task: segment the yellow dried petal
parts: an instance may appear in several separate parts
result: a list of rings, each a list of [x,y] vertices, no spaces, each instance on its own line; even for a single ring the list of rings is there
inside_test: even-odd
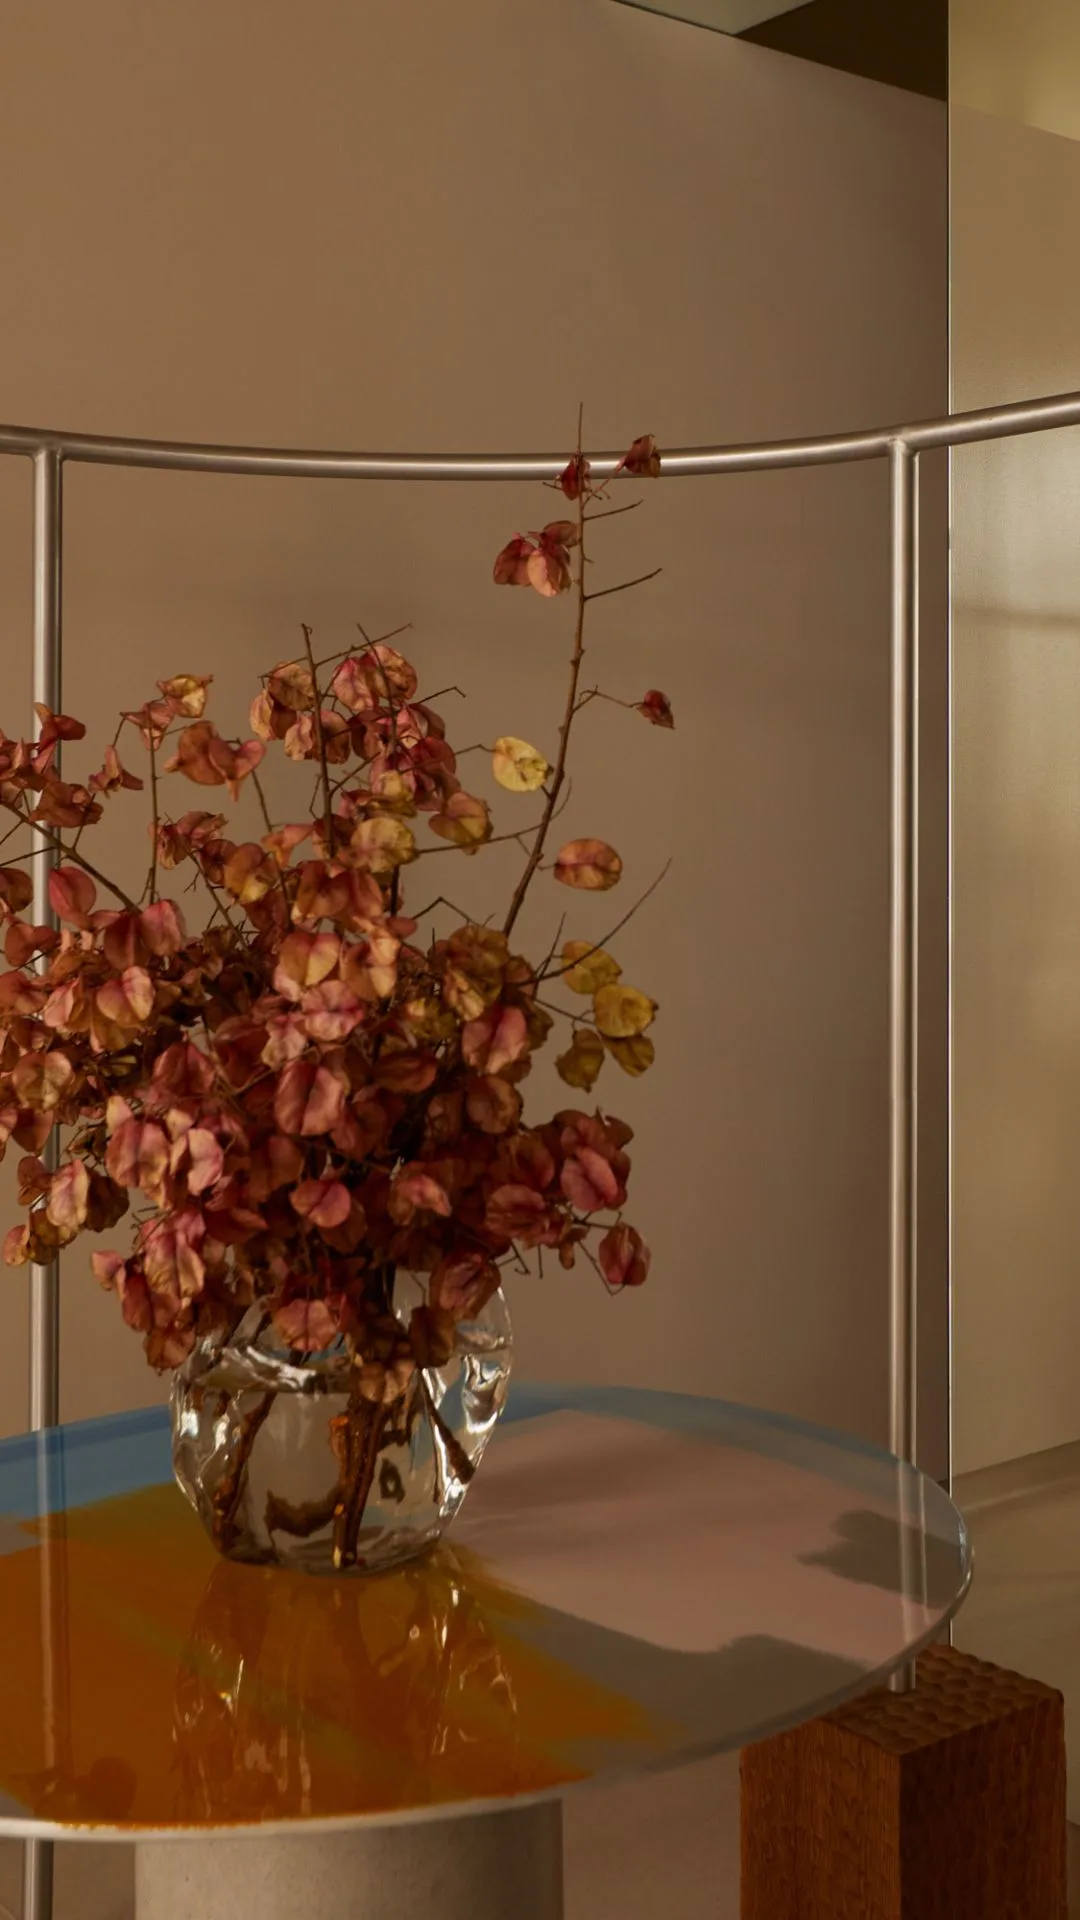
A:
[[[624,1072],[633,1077],[639,1077],[653,1064],[655,1057],[654,1045],[647,1035],[640,1034],[633,1037],[622,1039],[605,1038],[604,1045]]]
[[[570,1049],[556,1059],[556,1070],[566,1084],[583,1091],[590,1091],[595,1082],[604,1063],[604,1043],[591,1029],[583,1028],[575,1030]]]
[[[496,741],[493,753],[493,771],[496,780],[507,790],[520,793],[536,791],[541,788],[550,771],[549,764],[541,753],[527,742],[512,736],[503,736]]]
[[[621,975],[621,969],[617,962],[601,948],[585,941],[568,941],[563,946],[561,956],[564,968],[561,977],[567,987],[578,994],[593,995],[600,988],[617,981]]]
[[[400,820],[388,815],[377,815],[362,821],[353,831],[350,842],[350,855],[360,865],[378,873],[385,873],[414,859],[416,855],[415,843],[410,829]]]
[[[605,984],[596,991],[594,998],[594,1012],[598,1029],[606,1038],[627,1039],[642,1034],[652,1022],[657,1011],[656,1004],[647,995],[630,986],[615,984]]]

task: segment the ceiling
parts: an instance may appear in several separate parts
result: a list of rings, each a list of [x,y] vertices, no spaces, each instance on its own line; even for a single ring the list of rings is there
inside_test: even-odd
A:
[[[684,0],[628,0],[629,4],[681,21],[740,37],[773,49],[941,100],[947,99],[949,0],[796,0]],[[1016,7],[1023,13],[1033,0],[994,0],[995,7]],[[1043,0],[1049,6],[1065,5],[1080,14],[1080,0]],[[977,14],[989,0],[964,0]]]
[[[702,25],[732,35],[738,35],[782,14],[791,12],[807,4],[807,0],[629,0],[629,4],[636,5],[648,11],[666,14],[689,23]]]

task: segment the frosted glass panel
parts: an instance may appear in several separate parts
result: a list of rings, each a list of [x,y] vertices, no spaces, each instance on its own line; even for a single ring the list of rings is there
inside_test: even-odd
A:
[[[955,458],[953,487],[954,783],[954,1436],[957,1498],[970,1518],[980,1572],[972,1607],[957,1626],[960,1647],[1063,1690],[1069,1743],[1080,1737],[1080,1660],[1074,1628],[1079,1582],[1075,1549],[1080,1492],[1080,1315],[1076,1143],[1080,1120],[1080,780],[1076,767],[1080,706],[1080,430],[963,450]],[[1080,208],[1080,140],[1080,63],[1077,10],[1070,0],[954,0],[952,11],[951,206],[953,404],[958,410],[1080,386],[1080,273],[1075,238]],[[1080,1783],[1069,1780],[1069,1819],[1080,1819]]]

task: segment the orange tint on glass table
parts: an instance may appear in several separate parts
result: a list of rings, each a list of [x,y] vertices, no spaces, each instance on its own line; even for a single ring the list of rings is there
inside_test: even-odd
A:
[[[104,1838],[167,1830],[352,1823],[554,1793],[592,1777],[636,1770],[742,1742],[853,1693],[934,1633],[963,1593],[969,1568],[962,1526],[945,1497],[881,1456],[714,1403],[670,1395],[530,1391],[514,1397],[525,1418],[508,1419],[495,1439],[447,1547],[390,1575],[334,1579],[220,1561],[175,1487],[163,1481],[163,1435],[157,1435],[143,1485],[106,1496],[73,1501],[41,1518],[18,1510],[15,1448],[27,1442],[0,1445],[0,1830],[94,1829]],[[90,1435],[99,1446],[96,1485],[119,1479],[103,1421],[61,1435],[69,1483]],[[901,1524],[916,1500],[919,1592],[902,1577]]]
[[[221,1561],[174,1489],[157,1487],[75,1512],[47,1546],[2,1561],[4,1635],[27,1652],[23,1662],[5,1664],[0,1702],[0,1782],[38,1815],[66,1823],[215,1824],[386,1813],[406,1807],[548,1791],[588,1770],[558,1756],[582,1741],[649,1739],[644,1716],[629,1703],[588,1684],[512,1636],[513,1602],[486,1593],[445,1550],[391,1576],[336,1580]],[[40,1657],[43,1554],[67,1584],[66,1657],[55,1662],[56,1759],[49,1765]]]

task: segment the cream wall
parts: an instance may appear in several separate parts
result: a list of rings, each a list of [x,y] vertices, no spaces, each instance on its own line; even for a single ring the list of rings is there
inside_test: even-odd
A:
[[[1080,136],[1080,10],[1073,0],[950,0],[950,98],[955,107],[975,110],[1075,138]]]
[[[215,440],[407,449],[565,445],[583,397],[594,444],[652,428],[668,444],[814,432],[936,413],[944,404],[944,119],[936,105],[600,0],[313,0],[309,7],[59,1],[5,12],[0,127],[0,416],[98,430]],[[656,587],[597,609],[598,660],[617,691],[663,685],[679,716],[675,736],[654,734],[613,709],[597,711],[573,796],[573,826],[609,835],[627,856],[629,893],[676,853],[667,888],[625,933],[626,965],[663,1003],[655,1074],[616,1093],[638,1133],[635,1214],[657,1249],[649,1287],[613,1303],[583,1273],[520,1284],[514,1296],[523,1368],[558,1377],[646,1380],[758,1401],[881,1438],[885,1427],[885,1114],[887,735],[885,476],[864,468],[660,486],[647,511],[611,530],[612,567],[665,566]],[[340,643],[357,616],[377,627],[413,619],[420,662],[471,689],[470,736],[516,730],[551,745],[566,641],[561,611],[489,587],[494,550],[544,505],[511,488],[356,487],[82,470],[69,474],[66,706],[100,723],[167,670],[214,671],[221,712],[244,710],[254,672],[292,650],[301,618]],[[64,1275],[64,1409],[69,1418],[152,1397],[139,1348],[75,1258]],[[5,635],[4,722],[15,729],[26,711],[28,474],[0,462],[0,617]],[[939,1131],[926,1160],[930,1442],[942,1427],[943,1143]],[[10,1274],[0,1380],[4,1427],[23,1422],[23,1276]],[[941,1084],[941,928],[930,927],[928,1078]],[[467,906],[484,898],[481,862],[453,875]],[[135,863],[137,841],[114,834],[114,858]]]
[[[961,1473],[1080,1438],[1076,1385],[1080,1366],[1080,1231],[1076,1171],[1080,1116],[1080,684],[1080,432],[1070,430],[962,452],[956,457],[954,509],[955,787],[955,1465]],[[953,399],[960,409],[1080,387],[1080,267],[1074,242],[1080,205],[1080,143],[960,105],[952,109]],[[1033,70],[1026,27],[1037,30],[1042,11],[1035,7],[1017,28],[1011,55],[1019,67]],[[1058,49],[1080,100],[1080,42]]]

